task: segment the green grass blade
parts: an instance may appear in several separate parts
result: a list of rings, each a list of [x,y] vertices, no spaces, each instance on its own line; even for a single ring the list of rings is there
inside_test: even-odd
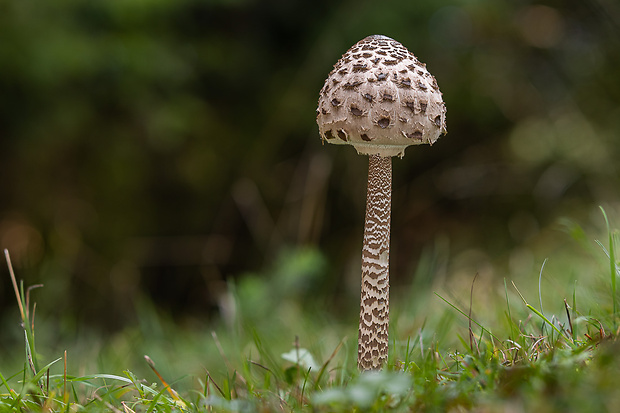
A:
[[[608,218],[606,212],[602,206],[599,206],[604,218],[608,235],[609,249],[609,253],[608,253],[610,265],[610,271],[612,300],[614,331],[616,330],[617,301],[616,287],[617,289],[616,280],[617,276],[616,271],[615,248],[615,242],[613,234],[611,230]]]
[[[528,303],[524,296],[520,292],[514,283],[512,281],[513,286],[521,298],[528,309],[530,310],[545,322],[551,326],[560,336],[565,338],[570,347],[574,349],[577,347],[572,341],[572,340],[559,330],[555,324],[550,321],[547,317],[534,307]]]
[[[548,260],[546,257],[542,264],[539,274],[538,283],[538,290],[539,298],[540,312],[544,314],[543,304],[542,299],[542,276],[544,269],[545,266]]]
[[[488,334],[499,342],[501,342],[501,340],[497,337],[490,331],[483,326],[475,320],[471,319],[468,314],[463,311],[443,297],[436,292],[434,292],[434,294],[454,309],[460,313],[464,316],[469,319],[475,324]]]
[[[49,369],[54,364],[63,359],[61,358],[59,358],[51,362],[38,371],[38,373],[34,376],[33,381],[34,381],[38,382]]]

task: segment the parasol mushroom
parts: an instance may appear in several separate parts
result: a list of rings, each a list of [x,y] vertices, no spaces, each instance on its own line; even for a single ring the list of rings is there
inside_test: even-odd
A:
[[[389,299],[389,250],[392,172],[391,156],[403,157],[406,146],[421,144],[432,144],[442,135],[446,133],[446,108],[435,78],[427,70],[425,64],[421,62],[399,42],[383,35],[373,35],[361,40],[349,49],[334,66],[321,90],[317,111],[317,122],[323,142],[352,145],[360,155],[369,155],[369,164],[366,208],[362,255],[361,304],[360,312],[358,346],[358,366],[361,371],[379,369],[386,363],[388,351]]]

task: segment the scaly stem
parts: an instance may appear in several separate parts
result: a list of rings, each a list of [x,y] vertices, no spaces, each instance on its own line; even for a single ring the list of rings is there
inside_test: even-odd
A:
[[[388,352],[389,298],[389,249],[390,229],[392,170],[391,157],[384,157],[377,155],[369,155],[369,166],[364,236],[362,254],[361,302],[358,345],[358,368],[363,371],[380,369],[386,363]]]

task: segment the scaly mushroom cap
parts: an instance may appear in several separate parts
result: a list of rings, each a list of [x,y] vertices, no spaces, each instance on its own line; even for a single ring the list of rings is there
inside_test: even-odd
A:
[[[386,36],[372,35],[358,42],[343,55],[330,73],[320,93],[317,112],[317,122],[322,139],[330,143],[353,145],[359,154],[403,157],[406,146],[426,143],[433,144],[441,135],[446,133],[446,108],[436,80],[419,60],[400,43]]]

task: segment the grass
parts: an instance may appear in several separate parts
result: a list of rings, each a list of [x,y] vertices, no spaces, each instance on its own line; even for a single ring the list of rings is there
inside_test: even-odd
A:
[[[545,261],[530,280],[496,282],[473,276],[466,288],[436,292],[434,296],[417,284],[409,291],[395,291],[391,330],[392,343],[388,365],[384,371],[360,374],[356,369],[356,326],[341,320],[354,318],[356,307],[338,318],[324,308],[334,308],[316,297],[309,300],[303,292],[320,283],[325,264],[320,254],[311,250],[291,251],[262,276],[247,276],[229,287],[228,309],[220,321],[211,325],[177,326],[145,301],[141,305],[140,326],[116,336],[78,344],[64,351],[44,344],[51,336],[39,314],[35,329],[32,290],[17,282],[7,251],[6,257],[22,323],[23,349],[12,356],[22,367],[0,369],[0,411],[64,412],[97,411],[128,412],[269,412],[273,411],[446,412],[474,411],[479,412],[546,412],[613,411],[619,404],[620,343],[616,339],[618,332],[616,277],[620,275],[615,256],[618,237],[603,210],[608,237],[595,253],[600,260],[575,280],[555,282],[570,288],[549,288],[548,271],[554,260]],[[436,261],[428,254],[422,271],[437,268]],[[42,342],[45,349],[43,357],[38,349]]]

